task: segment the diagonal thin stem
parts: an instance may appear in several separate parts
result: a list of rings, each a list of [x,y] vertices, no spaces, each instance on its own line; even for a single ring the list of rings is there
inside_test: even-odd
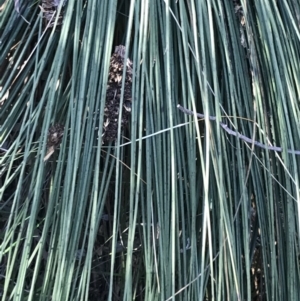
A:
[[[264,149],[279,152],[283,152],[283,148],[275,146],[266,145],[257,141],[253,141],[252,139],[241,134],[236,131],[232,130],[225,124],[219,121],[219,125],[230,135],[236,136],[238,138],[244,141]],[[194,112],[181,106],[182,105],[178,104],[177,107],[179,110],[188,115],[194,115]],[[300,155],[300,150],[295,150],[287,149],[287,152],[291,154]],[[200,118],[205,118],[204,114],[196,113],[197,117]],[[209,116],[209,120],[216,121],[216,117],[214,116]]]

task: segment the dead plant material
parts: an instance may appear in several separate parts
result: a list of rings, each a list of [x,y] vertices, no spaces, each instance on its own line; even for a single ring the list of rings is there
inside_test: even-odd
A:
[[[43,17],[45,21],[46,26],[49,27],[53,27],[57,17],[57,25],[61,25],[63,21],[63,9],[61,9],[59,16],[57,16],[58,12],[59,5],[60,5],[62,1],[62,6],[64,7],[67,1],[68,0],[42,0],[41,6],[40,7],[43,13]]]
[[[126,48],[122,45],[120,45],[115,48],[115,51],[112,56],[110,60],[108,83],[106,97],[106,102],[104,112],[104,119],[102,139],[103,142],[112,141],[116,140],[118,131],[118,126],[119,122],[118,118],[119,114],[120,106],[122,83],[123,72],[124,64],[126,64],[125,84],[124,89],[124,98],[123,103],[121,125],[121,129],[123,129],[128,125],[129,121],[129,117],[131,113],[132,91],[132,68],[133,64],[131,60],[127,59],[126,63],[124,61]]]
[[[47,146],[47,152],[45,158],[44,156],[44,161],[47,161],[51,156],[54,152],[57,147],[61,144],[64,132],[64,126],[61,124],[57,123],[50,127],[48,131]]]

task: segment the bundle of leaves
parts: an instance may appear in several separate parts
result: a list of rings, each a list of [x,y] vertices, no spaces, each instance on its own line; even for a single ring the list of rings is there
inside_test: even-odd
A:
[[[106,0],[68,0],[63,8],[61,1],[47,1],[53,14],[45,15],[40,7],[45,1],[0,1],[0,292],[2,300],[245,300],[299,300],[300,208],[299,183],[300,149],[299,116],[300,6],[297,0],[279,1],[212,0],[192,1]],[[44,162],[47,151],[53,154]],[[178,103],[187,110],[178,111]],[[123,143],[122,135],[129,139]]]

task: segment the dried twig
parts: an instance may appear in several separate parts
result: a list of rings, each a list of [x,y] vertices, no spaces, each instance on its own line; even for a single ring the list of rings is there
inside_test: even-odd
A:
[[[229,134],[235,136],[240,139],[251,144],[259,147],[264,149],[279,152],[283,152],[284,148],[268,145],[266,145],[257,141],[253,141],[252,139],[241,134],[236,131],[232,130],[225,124],[219,121],[219,125]],[[196,114],[194,112],[183,107],[179,104],[178,103],[177,108],[187,115],[192,115]],[[286,151],[291,154],[300,155],[300,150],[295,150],[287,149]],[[205,116],[204,114],[196,113],[197,118],[204,118]],[[209,116],[209,120],[213,121],[217,121],[215,116]]]

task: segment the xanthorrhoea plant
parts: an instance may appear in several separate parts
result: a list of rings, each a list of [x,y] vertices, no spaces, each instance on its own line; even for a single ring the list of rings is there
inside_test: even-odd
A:
[[[0,258],[2,267],[1,280],[2,299],[23,300],[126,300],[253,300],[258,297],[267,300],[297,300],[299,239],[299,184],[298,173],[299,159],[295,151],[299,149],[299,83],[297,66],[299,59],[299,4],[294,1],[259,1],[251,4],[245,1],[69,1],[55,6],[49,21],[42,8],[45,1],[20,4],[18,13],[10,0],[1,4],[0,33],[0,109],[1,237]],[[110,58],[117,45],[125,45],[124,61],[132,60],[132,105],[128,129],[121,122],[126,103],[126,67],[122,71],[119,118],[116,140],[109,142],[103,141]],[[59,123],[64,128],[62,140],[48,160],[44,162],[50,128]],[[250,139],[245,141],[222,130],[223,123],[232,131]],[[185,115],[177,109],[178,103],[193,112],[192,116]],[[269,146],[264,149],[256,148],[254,141]],[[274,146],[281,146],[282,153],[274,152]],[[204,113],[200,121],[195,112]],[[211,122],[210,116],[215,116],[217,122]]]

